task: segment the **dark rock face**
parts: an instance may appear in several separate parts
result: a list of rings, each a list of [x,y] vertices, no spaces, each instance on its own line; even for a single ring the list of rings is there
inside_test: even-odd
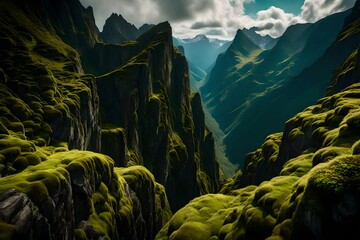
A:
[[[100,35],[103,41],[107,43],[118,44],[126,40],[133,40],[140,36],[139,31],[135,26],[129,23],[120,15],[113,13],[106,21],[106,22]]]
[[[109,129],[102,129],[101,136],[101,152],[111,157],[115,162],[116,166],[123,167],[127,166],[128,162],[126,152],[126,136],[123,128],[111,128]]]
[[[26,11],[26,14],[35,15],[41,22],[45,26],[52,29],[63,41],[82,53],[83,52],[92,47],[100,40],[99,35],[99,31],[96,25],[93,13],[93,9],[89,6],[86,10],[78,0],[52,1],[40,0],[30,1],[19,0],[21,1],[17,1],[18,6]]]
[[[195,97],[193,103],[190,102],[190,93],[187,62],[184,57],[173,48],[172,41],[171,29],[168,23],[163,23],[154,27],[143,35],[135,42],[130,45],[98,45],[96,50],[90,53],[85,59],[104,59],[100,62],[87,64],[85,60],[85,65],[108,69],[115,65],[120,67],[109,73],[97,78],[97,83],[103,121],[124,128],[127,140],[126,145],[133,155],[128,161],[135,163],[142,163],[154,173],[157,181],[165,185],[168,196],[173,209],[177,209],[191,199],[203,192],[216,191],[218,184],[218,166],[212,153],[214,147],[212,142],[205,139],[205,124],[199,96]],[[108,60],[102,55],[112,49]],[[212,172],[205,170],[206,160],[210,164],[209,168]],[[200,171],[207,177],[198,177],[196,173]],[[199,191],[205,187],[198,187],[205,185],[207,190]],[[94,57],[90,54],[94,54],[101,57]],[[184,189],[184,181],[188,183]],[[202,151],[211,153],[206,155]],[[135,49],[143,49],[139,52]],[[160,70],[157,66],[163,66]],[[205,148],[202,147],[206,141]],[[205,156],[210,158],[205,160]]]
[[[28,197],[28,196],[22,193],[18,193],[12,189],[0,195],[0,208],[1,212],[0,219],[10,225],[7,226],[4,224],[1,225],[2,232],[6,232],[6,227],[14,226],[14,228],[7,232],[3,237],[14,238],[12,239],[23,237],[27,239],[51,239],[50,227],[48,222],[39,212],[39,210]],[[66,231],[62,232],[59,232],[59,239],[64,238],[71,238],[72,236],[66,234]],[[70,228],[73,221],[68,222]]]
[[[24,132],[29,139],[46,144],[53,144],[61,142],[65,142],[70,149],[92,150],[96,151],[100,149],[99,106],[95,78],[89,75],[81,75],[82,69],[78,53],[66,45],[49,29],[41,25],[31,24],[21,27],[16,27],[15,23],[1,24],[1,31],[4,35],[1,63],[1,68],[6,81],[3,81],[1,91],[2,99],[6,99],[2,103],[2,124],[9,128],[17,122],[17,130]],[[18,13],[11,12],[4,12],[3,18],[14,19]],[[26,18],[26,12],[20,12]],[[18,29],[15,33],[13,29]],[[34,19],[26,19],[31,21]],[[24,64],[16,64],[20,62]]]

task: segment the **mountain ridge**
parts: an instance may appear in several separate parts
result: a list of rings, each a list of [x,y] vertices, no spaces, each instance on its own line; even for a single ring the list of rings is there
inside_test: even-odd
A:
[[[284,89],[293,82],[299,82],[292,79],[317,60],[334,41],[342,26],[342,21],[349,12],[345,12],[328,17],[312,25],[304,24],[291,26],[278,41],[275,47],[266,51],[259,52],[249,59],[242,58],[240,66],[234,55],[228,59],[233,59],[228,65],[239,66],[237,69],[219,65],[214,67],[201,91],[205,104],[219,124],[221,129],[226,135],[224,140],[228,156],[232,162],[241,161],[247,152],[252,151],[255,146],[255,142],[259,143],[266,137],[265,133],[269,134],[273,131],[279,131],[281,122],[285,121],[287,113],[293,113],[311,103],[307,100],[299,107],[300,100],[291,100],[289,93],[295,91],[296,87],[291,91]],[[253,136],[241,144],[243,149],[239,151],[239,147],[232,143],[239,142],[238,138],[246,135]],[[322,34],[316,35],[317,29],[323,27]],[[314,48],[319,41],[323,41],[321,47]],[[283,111],[276,107],[274,102],[282,106]],[[268,121],[264,123],[262,119],[266,116]],[[272,114],[271,109],[276,110],[277,114]],[[217,79],[224,79],[222,85]],[[256,135],[252,132],[257,128]],[[252,141],[254,146],[249,148]],[[264,109],[267,105],[272,106]],[[227,61],[223,59],[221,63]]]
[[[260,148],[247,156],[245,168],[223,184],[218,194],[209,194],[196,198],[183,208],[174,214],[170,220],[160,231],[155,239],[189,238],[204,239],[214,238],[229,239],[329,239],[337,238],[356,239],[359,233],[358,222],[359,191],[358,187],[358,177],[360,173],[360,167],[359,148],[360,144],[359,125],[359,69],[360,65],[356,60],[359,56],[357,47],[342,64],[331,82],[340,89],[335,93],[319,99],[316,105],[310,106],[298,113],[287,121],[283,133],[274,133],[268,136]],[[351,17],[357,16],[360,1],[357,1]],[[338,80],[345,80],[341,84]],[[347,28],[346,24],[343,30]]]

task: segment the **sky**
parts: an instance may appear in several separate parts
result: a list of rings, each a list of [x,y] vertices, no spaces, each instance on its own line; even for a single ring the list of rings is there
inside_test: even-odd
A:
[[[353,6],[356,0],[79,0],[86,7],[90,5],[93,6],[96,23],[101,32],[106,19],[113,13],[120,14],[129,22],[139,27],[145,23],[156,24],[165,21],[169,21],[173,29],[173,36],[180,38],[192,38],[199,34],[204,34],[210,37],[229,40],[233,39],[237,30],[245,28],[257,27],[258,33],[262,35],[269,35],[273,37],[278,37],[282,35],[288,26],[299,23],[315,22],[327,16],[337,12],[345,11]]]

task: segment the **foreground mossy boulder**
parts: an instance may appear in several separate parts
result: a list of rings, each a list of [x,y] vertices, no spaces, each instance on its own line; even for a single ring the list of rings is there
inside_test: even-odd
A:
[[[171,212],[166,196],[164,188],[155,182],[153,175],[145,168],[141,166],[136,166],[123,169],[114,168],[114,161],[106,155],[76,150],[56,152],[55,148],[53,154],[45,155],[45,159],[36,165],[28,167],[19,173],[0,178],[0,207],[1,211],[0,218],[2,234],[11,239],[21,238],[26,239],[62,239],[81,238],[95,239],[104,237],[108,239],[132,239],[141,238],[152,239],[156,233],[171,216]],[[39,152],[44,149],[37,147]],[[127,230],[123,231],[125,225]]]

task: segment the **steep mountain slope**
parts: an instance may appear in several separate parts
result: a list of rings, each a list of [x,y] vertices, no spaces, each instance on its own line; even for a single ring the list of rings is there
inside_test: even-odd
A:
[[[73,20],[71,15],[52,16],[43,13],[63,14],[60,5],[46,1],[0,1],[0,57],[0,239],[153,239],[156,233],[172,215],[167,195],[173,210],[182,207],[191,199],[202,194],[217,191],[219,186],[218,164],[215,158],[213,136],[206,128],[199,94],[190,95],[187,61],[173,46],[171,30],[169,23],[159,24],[135,41],[119,45],[97,43],[98,32],[88,32],[89,39],[83,42],[69,40],[67,45],[58,33],[58,26]],[[92,15],[82,15],[84,8],[78,8],[81,22],[73,22],[75,30],[84,25],[95,26]],[[93,72],[102,72],[96,77],[84,73],[82,62],[86,64],[85,72],[90,69],[87,56],[95,56]],[[73,6],[74,15],[79,1],[62,1],[65,6]],[[61,17],[71,17],[60,22],[53,20]],[[80,49],[83,57],[81,63],[79,54],[74,48]],[[87,31],[75,33],[82,35]],[[166,186],[166,190],[158,181]]]
[[[93,14],[93,10],[90,6],[86,9],[82,6],[80,2],[75,0],[54,1],[36,0],[32,1],[34,4],[27,4],[27,1],[23,0],[16,1],[27,5],[23,10],[24,10],[26,14],[30,14],[35,16],[48,28],[55,32],[65,42],[80,52],[82,52],[94,46],[95,43],[99,41],[99,31],[95,23]]]
[[[221,58],[208,76],[207,81],[201,90],[204,101],[226,136],[224,141],[229,159],[233,162],[241,162],[247,152],[252,151],[266,136],[272,132],[281,130],[281,124],[288,118],[297,111],[316,101],[322,95],[314,94],[308,98],[312,101],[303,99],[307,97],[295,88],[291,91],[285,87],[294,82],[298,82],[301,88],[311,88],[315,91],[321,91],[319,87],[314,87],[313,83],[306,84],[291,80],[295,76],[311,65],[324,54],[326,50],[335,40],[343,25],[343,21],[349,12],[332,15],[314,24],[299,24],[290,27],[278,41],[275,47],[270,50],[261,52],[256,51],[248,57],[237,56],[230,51],[226,53],[228,59]],[[294,99],[294,95],[303,95],[301,99]],[[319,82],[324,82],[325,78],[320,77]],[[227,61],[231,61],[231,64],[223,64]]]
[[[121,45],[108,45],[98,44],[84,59],[85,64],[87,58],[94,63],[86,65],[95,67],[91,69],[97,76],[97,83],[102,113],[103,125],[110,124],[111,128],[123,128],[125,132],[125,145],[131,152],[129,159],[125,161],[125,165],[142,163],[153,172],[157,180],[165,186],[172,208],[177,209],[182,206],[195,196],[210,191],[216,191],[218,184],[218,166],[214,154],[210,154],[213,150],[213,138],[206,128],[200,100],[196,94],[191,100],[187,63],[183,55],[173,48],[171,30],[169,23],[163,23],[156,26],[133,42],[128,42]]]
[[[342,65],[343,71],[338,73],[334,79],[347,79],[342,85],[346,89],[335,94],[320,99],[316,105],[309,107],[289,120],[286,124],[284,133],[278,133],[270,135],[260,149],[248,155],[245,171],[239,173],[225,183],[218,194],[205,195],[195,199],[182,209],[178,211],[159,233],[156,239],[272,239],[357,239],[360,233],[359,229],[360,205],[359,179],[360,173],[360,133],[359,128],[360,114],[360,87],[358,74],[360,67],[358,62],[354,65],[353,59],[359,59],[358,48]],[[356,84],[347,87],[351,82]]]

